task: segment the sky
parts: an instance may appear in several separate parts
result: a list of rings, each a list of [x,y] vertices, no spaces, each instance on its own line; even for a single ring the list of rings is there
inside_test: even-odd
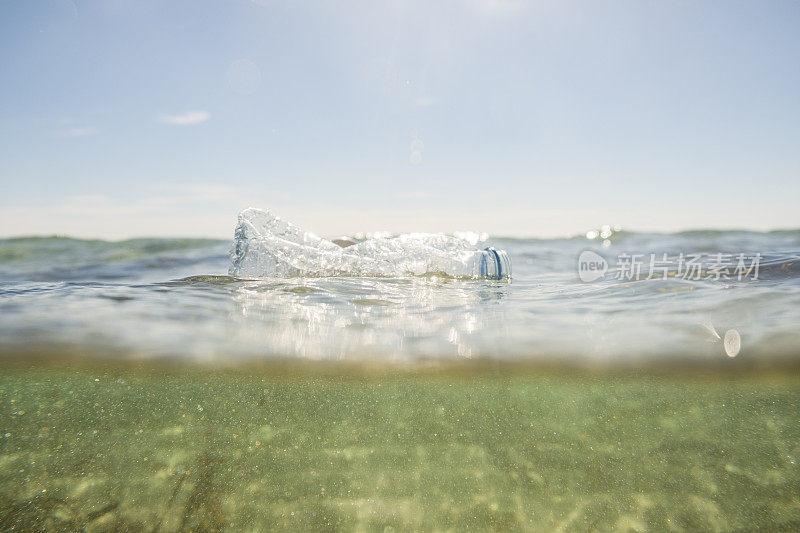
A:
[[[116,239],[138,236],[199,236],[231,238],[238,211],[249,206],[265,208],[320,235],[334,236],[362,231],[480,231],[496,235],[548,237],[583,233],[606,223],[640,231],[673,231],[691,228],[743,228],[759,230],[800,226],[800,1],[705,1],[517,2],[513,0],[308,2],[300,1],[0,0],[0,236],[50,234]]]

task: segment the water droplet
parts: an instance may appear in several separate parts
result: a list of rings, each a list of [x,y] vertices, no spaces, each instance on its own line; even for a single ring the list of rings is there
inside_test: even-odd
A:
[[[738,331],[734,329],[730,329],[725,333],[723,341],[725,352],[731,358],[735,357],[739,354],[741,347],[741,339],[740,335]]]

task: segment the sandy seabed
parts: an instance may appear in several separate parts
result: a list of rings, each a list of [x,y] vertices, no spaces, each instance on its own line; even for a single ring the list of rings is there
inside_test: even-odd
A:
[[[498,369],[475,372],[310,372],[287,369],[207,369],[15,364],[0,366],[0,529],[113,531],[416,530],[451,530],[788,531],[800,529],[800,376],[796,373],[744,375],[624,373],[515,372]]]

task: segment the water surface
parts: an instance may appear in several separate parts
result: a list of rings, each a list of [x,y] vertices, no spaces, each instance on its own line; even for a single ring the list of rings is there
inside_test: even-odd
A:
[[[707,231],[665,235],[612,232],[604,237],[543,240],[493,239],[486,243],[507,250],[513,264],[513,281],[466,281],[432,276],[385,278],[280,278],[242,281],[225,275],[230,264],[228,241],[157,239],[111,242],[53,238],[6,239],[0,242],[0,352],[37,351],[99,352],[134,357],[159,357],[222,361],[276,357],[324,360],[364,360],[389,362],[452,361],[480,358],[512,360],[670,361],[680,359],[724,364],[729,355],[722,341],[726,332],[733,329],[741,339],[736,357],[758,362],[796,357],[800,342],[800,230],[767,233]],[[613,264],[620,254],[641,254],[646,264],[650,254],[669,254],[675,267],[678,254],[761,254],[758,279],[717,278],[703,270],[700,279],[685,279],[672,273],[667,279],[617,279]],[[578,256],[586,249],[595,250],[612,263],[606,276],[588,284],[578,278]]]

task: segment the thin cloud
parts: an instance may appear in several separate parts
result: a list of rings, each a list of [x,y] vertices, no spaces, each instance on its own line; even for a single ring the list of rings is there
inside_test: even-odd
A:
[[[205,122],[210,118],[210,114],[207,111],[197,110],[189,111],[182,114],[174,115],[162,115],[158,117],[158,121],[166,124],[183,126],[199,124]]]

